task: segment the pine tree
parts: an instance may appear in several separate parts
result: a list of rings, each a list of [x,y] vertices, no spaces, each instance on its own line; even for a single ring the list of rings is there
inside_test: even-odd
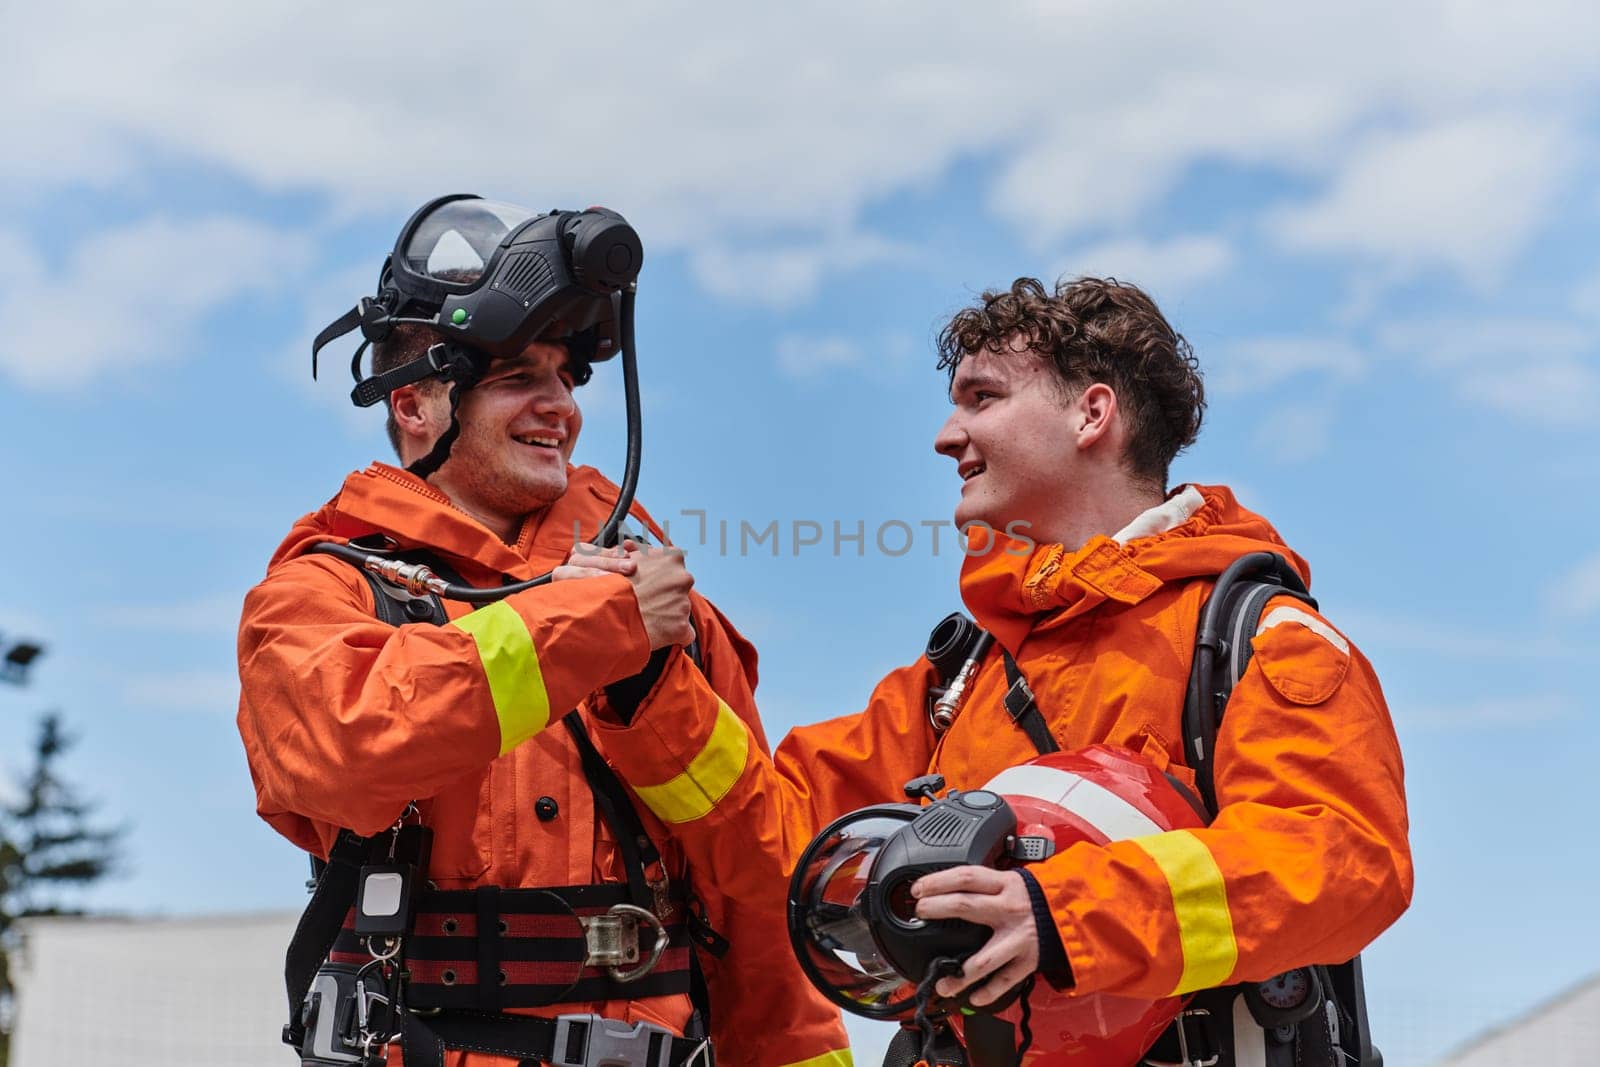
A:
[[[64,892],[89,885],[111,873],[117,861],[117,844],[126,829],[91,826],[94,807],[57,773],[57,762],[75,740],[63,731],[59,712],[49,712],[41,717],[31,770],[20,783],[19,797],[13,802],[0,802],[0,1067],[8,1065],[13,999],[9,954],[16,948],[16,921],[25,917],[82,914],[81,909],[66,906]]]

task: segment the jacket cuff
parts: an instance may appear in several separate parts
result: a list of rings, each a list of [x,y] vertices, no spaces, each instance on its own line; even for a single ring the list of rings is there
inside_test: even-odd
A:
[[[661,676],[641,702],[628,727],[596,719],[597,740],[617,771],[655,816],[671,826],[712,815],[745,772],[753,749],[760,753],[742,719],[712,691],[702,674],[686,655],[670,656]]]
[[[1070,990],[1074,984],[1072,971],[1060,933],[1051,915],[1047,900],[1035,876],[1023,866],[1016,870],[1023,877],[1037,929],[1039,945],[1039,973],[1058,991]]]

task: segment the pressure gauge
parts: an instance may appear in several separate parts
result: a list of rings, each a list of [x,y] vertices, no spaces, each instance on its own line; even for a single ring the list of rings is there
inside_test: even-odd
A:
[[[1301,967],[1286,971],[1263,982],[1246,986],[1245,993],[1246,1001],[1256,1021],[1266,1029],[1296,1024],[1309,1016],[1322,1004],[1324,997],[1321,981],[1315,967]]]

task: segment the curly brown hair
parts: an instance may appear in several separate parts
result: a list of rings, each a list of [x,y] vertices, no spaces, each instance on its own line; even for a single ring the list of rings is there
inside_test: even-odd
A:
[[[1090,384],[1104,383],[1114,390],[1129,436],[1125,459],[1132,476],[1164,491],[1171,460],[1197,438],[1205,407],[1203,381],[1191,346],[1165,319],[1150,296],[1136,286],[1107,278],[1083,277],[1058,281],[1053,294],[1037,278],[1021,277],[1007,290],[985,290],[978,304],[959,311],[938,335],[939,366],[952,380],[963,358],[981,351],[1004,353],[1015,337],[1025,339],[1030,349],[1050,362],[1067,393],[1075,396]]]

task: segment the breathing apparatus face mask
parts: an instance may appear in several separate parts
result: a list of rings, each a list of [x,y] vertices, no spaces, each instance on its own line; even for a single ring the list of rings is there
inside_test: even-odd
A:
[[[1014,813],[1001,797],[984,789],[952,793],[925,808],[909,804],[880,805],[856,811],[832,823],[806,850],[791,881],[789,917],[790,939],[807,977],[833,1001],[854,1013],[875,1019],[909,1018],[915,1008],[917,987],[937,959],[959,963],[983,946],[991,931],[962,920],[925,920],[917,917],[910,886],[924,874],[961,865],[1008,866],[1017,823]],[[938,786],[920,778],[907,792],[921,784],[936,790]]]
[[[603,208],[542,214],[471,195],[451,195],[428,202],[409,218],[382,270],[376,295],[364,299],[320,333],[313,343],[313,377],[319,351],[332,340],[359,328],[364,340],[352,358],[353,403],[364,408],[385,400],[394,389],[436,377],[451,383],[451,426],[429,456],[411,466],[423,478],[443,463],[459,429],[454,417],[461,392],[475,385],[495,358],[517,356],[534,340],[565,344],[578,383],[588,380],[589,365],[615,356],[631,327],[632,291],[643,259],[640,237],[620,214]],[[424,355],[367,377],[362,374],[362,356],[369,345],[384,343],[402,323],[427,328],[440,338]]]

